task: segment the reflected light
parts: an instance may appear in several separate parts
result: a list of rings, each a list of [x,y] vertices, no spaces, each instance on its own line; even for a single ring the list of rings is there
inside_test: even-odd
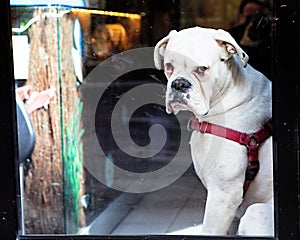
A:
[[[137,14],[129,13],[118,12],[108,11],[101,10],[85,9],[74,8],[74,9],[70,10],[75,13],[86,13],[102,15],[112,16],[119,17],[123,17],[135,19],[141,19],[141,15]]]

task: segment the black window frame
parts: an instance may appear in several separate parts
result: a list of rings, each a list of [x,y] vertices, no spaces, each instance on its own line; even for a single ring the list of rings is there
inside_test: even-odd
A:
[[[292,0],[274,0],[276,21],[275,28],[273,68],[273,118],[275,127],[274,140],[274,170],[275,202],[275,238],[234,237],[234,239],[271,239],[288,240],[299,239],[299,218],[300,213],[299,194],[299,128],[300,124],[299,72],[298,61],[299,51],[298,42],[300,30],[298,25],[297,12],[300,2]],[[41,239],[76,239],[80,240],[105,239],[151,239],[155,240],[166,239],[232,239],[232,237],[180,236],[109,236],[93,236],[45,235],[23,236],[18,235],[18,193],[17,164],[18,154],[16,122],[16,112],[13,70],[11,38],[10,5],[10,0],[0,0],[0,7],[0,84],[0,108],[1,112],[0,131],[0,157],[1,161],[0,174],[0,237],[6,239],[34,240]]]

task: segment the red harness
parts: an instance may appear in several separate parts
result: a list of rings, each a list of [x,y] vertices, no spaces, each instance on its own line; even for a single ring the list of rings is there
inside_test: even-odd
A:
[[[188,128],[190,129],[198,131],[202,133],[209,133],[238,143],[245,146],[247,149],[248,161],[245,178],[244,187],[243,186],[244,192],[244,196],[248,189],[252,180],[254,179],[259,169],[258,151],[260,144],[264,142],[268,138],[272,135],[272,125],[271,120],[266,123],[263,127],[253,134],[249,134],[241,132],[206,122],[199,122],[197,119],[193,118],[189,120]]]

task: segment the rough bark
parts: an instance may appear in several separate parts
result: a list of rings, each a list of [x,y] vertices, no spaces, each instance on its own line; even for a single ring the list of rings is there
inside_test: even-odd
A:
[[[50,15],[60,11],[56,8],[37,8],[34,14],[36,16],[47,13],[47,17],[43,17],[32,26],[29,32],[30,38],[30,52],[29,77],[26,84],[32,85],[32,91],[42,91],[51,87],[56,88],[56,95],[51,99],[47,109],[42,108],[31,113],[31,117],[36,133],[36,143],[32,158],[34,168],[30,170],[25,180],[25,223],[26,233],[51,234],[65,233],[66,229],[66,221],[70,221],[65,217],[66,211],[64,207],[64,188],[68,187],[63,180],[63,151],[65,151],[65,146],[66,128],[70,122],[74,114],[74,110],[78,96],[76,84],[76,78],[73,68],[71,54],[71,49],[73,46],[72,31],[73,21],[71,16],[65,15],[59,18]]]

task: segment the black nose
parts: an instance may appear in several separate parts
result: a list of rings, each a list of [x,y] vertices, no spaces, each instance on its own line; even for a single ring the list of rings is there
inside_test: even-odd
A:
[[[184,78],[177,78],[171,83],[171,87],[173,90],[180,91],[185,91],[189,88],[191,87],[191,83],[187,80]]]

